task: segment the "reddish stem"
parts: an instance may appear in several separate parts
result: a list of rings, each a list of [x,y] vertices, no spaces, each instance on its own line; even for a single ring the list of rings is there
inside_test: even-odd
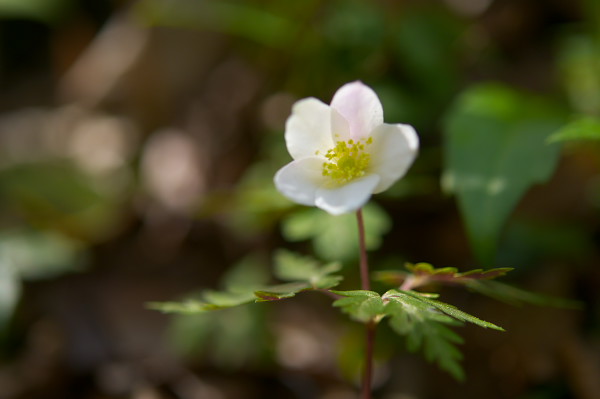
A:
[[[376,323],[372,321],[367,324],[366,328],[366,338],[365,361],[363,378],[362,385],[362,399],[370,399],[371,397],[372,376],[373,372],[373,357],[375,337],[376,327]]]
[[[373,366],[373,358],[376,324],[374,321],[370,321],[366,326],[365,364],[362,385],[362,399],[371,399],[372,372]],[[364,223],[361,208],[357,212],[357,217],[359,237],[361,286],[363,290],[370,290],[369,268],[366,248]]]
[[[361,286],[363,290],[370,290],[369,269],[366,249],[365,238],[365,232],[363,218],[362,213],[362,209],[357,210],[357,217],[359,238],[360,254],[360,262],[361,282]]]

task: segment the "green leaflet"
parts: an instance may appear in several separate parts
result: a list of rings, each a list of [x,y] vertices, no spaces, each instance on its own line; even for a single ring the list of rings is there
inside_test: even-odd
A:
[[[411,351],[416,351],[423,348],[426,359],[431,362],[436,362],[440,368],[448,372],[458,380],[464,380],[464,373],[459,363],[463,356],[456,345],[463,342],[462,338],[452,331],[448,326],[459,325],[463,322],[469,322],[485,328],[490,328],[503,331],[501,327],[477,318],[450,305],[430,298],[414,291],[404,291],[390,290],[383,295],[384,300],[388,301],[386,308],[386,314],[390,316],[390,325],[394,331],[407,337],[407,348]]]
[[[458,269],[453,267],[435,268],[430,264],[425,263],[409,264],[404,267],[417,276],[427,277],[432,280],[439,280],[451,282],[462,282],[472,280],[486,280],[496,278],[504,275],[514,269],[510,268],[498,268],[485,270],[479,269],[475,269],[464,272],[458,272]]]
[[[486,270],[480,269],[475,269],[464,272],[459,272],[457,268],[452,267],[436,268],[428,263],[419,263],[415,264],[407,263],[405,267],[407,271],[388,270],[378,271],[375,275],[375,279],[390,285],[401,286],[404,281],[408,278],[412,279],[411,288],[421,287],[433,283],[440,283],[450,285],[465,285],[472,281],[481,280],[491,280],[500,277],[513,270],[512,268],[495,268]]]
[[[299,281],[306,282],[310,288],[317,289],[325,289],[334,287],[342,280],[342,276],[332,274],[341,270],[341,264],[337,262],[322,265],[314,259],[308,257],[304,257],[285,250],[278,250],[275,255],[275,274],[277,278],[286,281]]]
[[[293,282],[291,283],[268,286],[262,289],[254,291],[255,298],[257,302],[261,302],[278,300],[290,298],[294,296],[298,293],[303,291],[312,289],[311,285],[307,283],[301,282]]]
[[[386,299],[414,304],[418,304],[429,312],[433,308],[457,320],[474,324],[484,328],[489,328],[501,331],[504,331],[504,329],[492,323],[484,321],[478,318],[460,310],[454,306],[446,303],[435,300],[414,291],[409,291],[389,290],[383,297]]]
[[[562,308],[580,308],[582,303],[572,300],[548,296],[529,291],[500,282],[491,280],[506,274],[513,268],[497,268],[485,270],[477,269],[459,273],[457,269],[452,267],[436,268],[427,263],[407,264],[405,266],[408,272],[393,270],[380,271],[376,273],[376,279],[388,285],[399,286],[408,278],[412,279],[412,288],[425,286],[431,283],[439,283],[449,285],[462,285],[470,290],[513,305],[529,304],[543,306],[550,306]]]
[[[377,319],[390,314],[387,307],[391,303],[399,303],[403,304],[403,308],[409,308],[415,311],[425,312],[430,319],[432,312],[437,315],[445,315],[462,322],[468,322],[484,328],[489,328],[501,331],[504,331],[504,329],[492,323],[480,319],[456,308],[455,306],[433,299],[431,294],[427,294],[419,293],[415,291],[405,291],[392,289],[388,291],[382,296],[373,291],[362,290],[342,291],[338,291],[332,290],[331,292],[344,297],[335,301],[332,306],[341,307],[343,311],[355,319],[363,322],[373,320],[378,321]],[[443,317],[439,320],[445,321],[447,317]]]
[[[342,311],[350,316],[354,320],[365,323],[371,320],[376,320],[384,315],[384,304],[380,295],[376,292],[363,290],[356,290],[352,291],[332,291],[333,293],[345,297],[335,301],[332,306],[340,307]]]
[[[385,308],[390,317],[390,326],[397,333],[406,337],[407,350],[415,352],[422,348],[428,361],[437,363],[442,369],[448,372],[458,380],[464,380],[464,373],[459,362],[462,360],[462,355],[456,345],[463,343],[463,339],[446,326],[462,324],[448,316],[428,309],[423,309],[423,303],[415,299],[405,298],[404,301],[392,299]]]
[[[260,262],[254,259],[243,262],[231,271],[225,279],[224,289],[220,291],[206,290],[201,295],[201,300],[187,300],[180,302],[153,302],[148,304],[148,308],[168,313],[192,314],[238,306],[253,302],[259,302],[272,301],[290,298],[303,291],[333,288],[341,282],[342,276],[333,274],[341,269],[340,263],[331,263],[322,265],[312,258],[301,256],[288,251],[280,250],[275,254],[275,275],[286,283],[271,285],[265,284],[267,277],[262,271]]]
[[[164,313],[172,313],[191,314],[208,312],[208,311],[228,308],[245,304],[254,301],[255,297],[253,292],[246,295],[227,292],[221,292],[211,291],[212,295],[209,295],[209,298],[202,301],[189,299],[181,302],[149,302],[146,306],[148,309],[157,310]],[[216,303],[210,302],[216,298],[218,298]]]
[[[500,231],[511,212],[520,199],[533,184],[547,182],[555,168],[559,157],[560,146],[547,144],[547,138],[564,123],[563,111],[543,101],[498,84],[486,84],[467,89],[456,101],[448,113],[444,123],[446,143],[444,150],[445,161],[443,182],[446,189],[455,194],[474,251],[481,264],[492,266],[494,262]]]
[[[408,350],[413,351],[423,349],[427,361],[435,362],[443,369],[460,381],[465,377],[459,362],[463,357],[456,345],[463,342],[462,338],[449,328],[467,322],[483,327],[503,331],[501,327],[478,318],[460,310],[451,305],[432,299],[432,295],[418,293],[414,291],[408,291],[390,290],[382,296],[373,291],[357,290],[353,291],[331,291],[343,297],[334,302],[334,306],[339,307],[353,319],[365,323],[372,321],[377,322],[388,316],[391,328],[397,333],[406,337]]]
[[[287,281],[290,283],[266,287],[255,292],[259,302],[277,300],[293,297],[299,292],[307,290],[327,289],[335,287],[342,281],[343,276],[331,274],[337,272],[341,269],[341,264],[337,262],[322,265],[313,258],[301,256],[285,250],[279,250],[275,255],[275,275],[281,280]]]

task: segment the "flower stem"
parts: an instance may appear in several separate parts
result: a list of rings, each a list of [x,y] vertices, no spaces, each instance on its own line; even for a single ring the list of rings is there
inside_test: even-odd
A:
[[[363,374],[362,389],[362,399],[370,399],[371,397],[372,374],[373,364],[373,355],[375,338],[376,326],[375,322],[372,321],[367,324],[366,329],[366,341],[365,358],[365,362]]]
[[[362,399],[371,399],[372,372],[373,366],[373,358],[376,324],[373,320],[366,324],[366,334],[365,357],[364,371],[362,383]],[[362,211],[360,208],[357,212],[357,217],[359,237],[360,257],[361,288],[364,290],[370,290],[369,270],[365,239],[365,231]]]
[[[362,213],[362,209],[357,210],[357,217],[359,238],[360,254],[360,261],[361,283],[361,288],[364,290],[370,290],[369,269],[366,249],[365,238],[365,231],[363,217]]]

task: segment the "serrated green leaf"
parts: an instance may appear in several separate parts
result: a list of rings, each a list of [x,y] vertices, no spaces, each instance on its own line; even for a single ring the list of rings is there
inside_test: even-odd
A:
[[[437,363],[439,367],[448,372],[460,381],[465,377],[460,362],[463,356],[455,345],[463,343],[463,339],[446,326],[461,325],[462,323],[444,314],[417,298],[409,296],[399,297],[383,295],[388,301],[385,308],[385,313],[390,316],[390,325],[395,332],[406,337],[407,350],[414,352],[422,348],[428,361]]]
[[[477,257],[482,264],[492,265],[496,256],[499,234],[506,220],[520,199],[533,184],[547,182],[555,168],[559,157],[560,146],[547,144],[546,139],[564,123],[563,112],[542,100],[497,84],[486,84],[467,89],[452,106],[445,120],[444,128],[446,137],[444,183],[445,188],[455,194],[465,223],[471,244]]]
[[[256,298],[251,286],[245,291],[240,290],[239,292],[207,290],[201,293],[202,300],[189,299],[179,302],[169,301],[171,302],[151,302],[147,304],[147,308],[167,313],[173,313],[188,314],[203,313],[209,311],[224,309],[238,306],[254,302]]]
[[[145,305],[149,309],[156,310],[165,313],[187,314],[191,314],[202,313],[210,310],[214,310],[218,308],[217,306],[198,301],[190,300],[180,302],[150,302]]]
[[[270,302],[290,298],[295,296],[297,292],[276,293],[265,291],[255,291],[256,302]]]
[[[434,308],[443,313],[451,317],[460,321],[467,322],[480,326],[480,327],[494,329],[500,331],[504,331],[504,329],[492,323],[480,319],[460,310],[454,306],[443,302],[432,299],[414,291],[405,291],[389,290],[384,296],[384,298],[394,298],[395,300],[406,301],[408,296],[424,304]],[[416,303],[413,300],[412,303]]]
[[[453,267],[435,268],[431,265],[427,263],[418,263],[414,265],[409,263],[404,266],[415,275],[423,279],[426,279],[425,283],[430,281],[434,281],[452,283],[465,283],[471,280],[487,280],[496,278],[502,276],[515,269],[511,268],[497,268],[485,270],[481,269],[476,269],[463,272],[458,272],[458,269]]]
[[[528,304],[542,306],[549,306],[561,308],[581,308],[582,304],[578,301],[548,296],[532,292],[503,283],[495,281],[472,281],[466,284],[467,288],[473,291],[513,305],[519,305]]]
[[[363,290],[355,290],[353,291],[330,291],[336,294],[345,297],[335,301],[332,306],[340,307],[343,312],[347,314],[353,319],[360,322],[366,322],[374,320],[383,315],[384,309],[384,304],[380,295],[376,292]]]
[[[372,297],[380,297],[380,296],[377,292],[366,290],[353,290],[343,291],[335,290],[331,290],[332,293],[343,296],[348,297],[365,297],[363,296]]]
[[[407,263],[405,266],[410,273],[392,270],[378,271],[375,275],[375,279],[383,282],[387,284],[399,286],[408,278],[412,278],[411,288],[421,287],[430,283],[459,284],[466,284],[471,281],[476,280],[488,280],[503,276],[514,268],[497,268],[485,270],[481,269],[476,269],[460,273],[455,267],[434,268],[431,264],[425,263],[419,263],[415,264]]]
[[[255,299],[254,296],[253,291],[249,290],[244,292],[220,291],[208,290],[203,292],[202,296],[207,305],[218,309],[242,305],[251,302]]]
[[[225,274],[222,279],[222,285],[225,291],[239,293],[247,293],[264,286],[269,282],[270,277],[267,265],[267,262],[255,256],[250,255],[242,259],[229,270]]]
[[[438,268],[434,268],[431,264],[422,262],[421,263],[413,264],[408,263],[404,266],[414,274],[424,274],[428,275],[441,274],[454,274],[458,272],[458,269],[452,267]]]
[[[148,308],[166,313],[192,314],[228,308],[247,304],[255,301],[254,291],[264,287],[267,279],[264,263],[257,258],[253,257],[246,257],[231,268],[225,275],[223,279],[224,290],[205,290],[200,295],[202,300],[194,299],[190,299],[179,302],[172,301],[166,302],[152,302],[147,304]]]
[[[506,267],[504,268],[497,268],[485,270],[481,269],[476,269],[461,273],[456,274],[455,279],[461,282],[476,280],[488,280],[503,276],[515,269]]]
[[[282,284],[265,287],[264,289],[258,290],[254,292],[257,302],[274,301],[293,297],[298,293],[302,291],[307,290],[312,288],[310,284],[301,282],[294,282],[292,283]]]
[[[317,261],[312,258],[302,256],[283,250],[278,250],[275,256],[275,275],[280,279],[286,281],[299,281],[308,283],[313,289],[326,289],[331,288],[339,284],[343,277],[338,275],[331,275],[341,269],[341,264],[337,262],[324,265],[322,265]]]
[[[282,250],[277,252],[275,262],[275,273],[280,279],[290,281],[284,284],[268,285],[264,284],[266,278],[261,262],[254,258],[247,258],[243,260],[226,275],[224,281],[225,289],[220,291],[212,290],[207,290],[202,293],[202,301],[196,300],[188,300],[180,302],[153,302],[146,305],[151,309],[157,310],[167,313],[193,314],[243,305],[252,302],[259,302],[274,301],[294,297],[297,293],[308,290],[327,289],[334,287],[340,283],[342,276],[330,274],[339,271],[342,266],[338,263],[331,263],[323,266],[315,260]]]
[[[303,256],[281,249],[276,252],[274,257],[275,265],[274,273],[277,278],[286,281],[293,281],[297,280],[308,281],[319,271],[318,263],[315,259]]]

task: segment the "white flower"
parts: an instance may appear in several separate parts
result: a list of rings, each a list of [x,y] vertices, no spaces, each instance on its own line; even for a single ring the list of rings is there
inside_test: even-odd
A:
[[[358,81],[343,85],[335,94],[329,106],[314,97],[300,100],[294,104],[291,115],[286,122],[285,138],[288,151],[294,160],[279,170],[274,179],[277,190],[293,201],[303,205],[316,206],[334,215],[358,210],[367,202],[372,194],[384,191],[403,176],[414,160],[418,150],[419,140],[413,126],[402,124],[383,124],[383,109],[377,96],[371,88]]]

